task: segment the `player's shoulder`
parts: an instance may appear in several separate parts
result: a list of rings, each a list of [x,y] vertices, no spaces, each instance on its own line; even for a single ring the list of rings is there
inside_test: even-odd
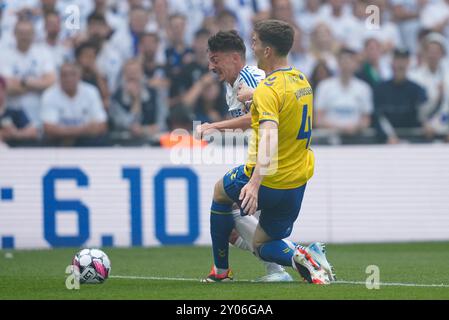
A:
[[[257,67],[258,66],[247,65],[241,70],[244,72],[246,72],[252,74],[253,76],[265,78],[265,72]]]
[[[265,78],[265,72],[262,70],[254,66],[250,66],[248,65],[243,68],[242,69],[239,74],[239,82],[242,82],[252,88],[256,88],[261,81]]]
[[[289,68],[279,69],[274,71],[267,75],[263,83],[263,87],[271,88],[275,90],[278,90],[282,88],[285,88],[287,84],[293,81],[298,82],[305,81],[303,82],[308,83],[305,76],[299,71],[290,66]]]

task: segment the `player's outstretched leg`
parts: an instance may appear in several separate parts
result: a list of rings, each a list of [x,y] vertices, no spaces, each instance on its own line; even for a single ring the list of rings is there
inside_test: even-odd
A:
[[[213,253],[214,261],[214,265],[209,275],[203,280],[206,282],[219,282],[232,280],[232,272],[229,266],[228,260],[229,246],[229,237],[234,227],[234,221],[232,213],[232,200],[229,199],[224,192],[221,179],[216,185],[214,191],[214,197],[211,208],[210,225]]]
[[[240,243],[240,248],[249,251],[253,253],[254,252],[252,244],[253,237],[258,223],[258,220],[253,216],[241,216],[239,209],[233,211],[234,220],[235,224],[235,228],[238,232],[240,236],[236,241]],[[288,282],[293,280],[289,273],[280,265],[272,262],[261,260],[265,267],[266,271],[266,275],[260,278],[254,281],[261,282]]]

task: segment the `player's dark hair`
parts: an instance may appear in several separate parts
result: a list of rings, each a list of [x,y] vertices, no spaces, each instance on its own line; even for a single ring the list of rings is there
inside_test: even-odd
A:
[[[220,31],[214,35],[209,38],[208,43],[208,48],[210,52],[237,52],[244,58],[246,54],[246,47],[242,38],[238,35],[237,31],[234,30],[230,31]]]
[[[275,20],[264,20],[256,23],[254,30],[258,36],[262,43],[266,44],[265,45],[273,47],[279,56],[287,56],[293,45],[295,32],[291,25],[283,21]]]

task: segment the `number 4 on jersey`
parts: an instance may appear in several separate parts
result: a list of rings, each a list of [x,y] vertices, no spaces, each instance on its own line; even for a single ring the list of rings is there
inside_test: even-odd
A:
[[[307,139],[306,148],[307,149],[309,148],[312,132],[311,122],[311,118],[308,114],[308,105],[304,105],[303,108],[302,118],[301,125],[298,136],[297,135],[297,140],[302,140]],[[307,130],[306,132],[306,128],[307,126]]]

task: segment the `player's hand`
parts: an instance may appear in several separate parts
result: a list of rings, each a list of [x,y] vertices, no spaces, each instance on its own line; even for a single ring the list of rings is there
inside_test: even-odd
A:
[[[257,211],[258,203],[258,196],[259,186],[250,182],[249,181],[242,189],[240,193],[239,200],[242,201],[241,206],[241,210],[248,215],[253,215]]]
[[[252,100],[254,89],[251,88],[242,83],[239,86],[237,97],[238,101],[245,103],[250,100]]]
[[[207,122],[197,126],[195,129],[195,137],[198,139],[203,139],[205,136],[210,134],[214,132],[215,130],[214,125]]]

